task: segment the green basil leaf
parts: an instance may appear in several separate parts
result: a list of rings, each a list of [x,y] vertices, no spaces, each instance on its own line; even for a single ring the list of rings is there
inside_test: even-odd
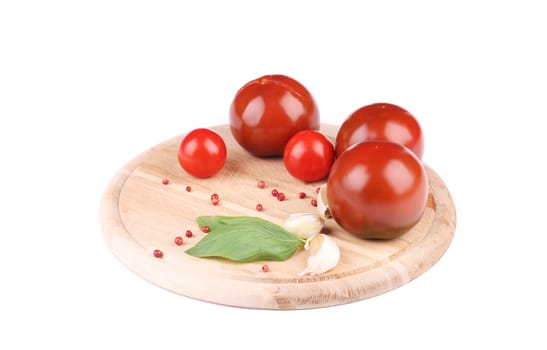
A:
[[[292,256],[296,250],[304,245],[305,241],[293,234],[288,232],[279,226],[261,218],[241,216],[237,217],[221,216],[202,216],[197,219],[199,226],[209,226],[210,232],[205,236],[194,246],[185,252],[195,257],[218,257],[240,262],[248,262],[262,260],[283,261]]]

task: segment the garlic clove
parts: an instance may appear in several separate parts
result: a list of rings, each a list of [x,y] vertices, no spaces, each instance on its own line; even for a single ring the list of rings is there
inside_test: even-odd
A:
[[[332,238],[324,234],[316,234],[308,239],[304,248],[309,251],[309,254],[307,262],[307,267],[298,275],[320,275],[330,270],[336,266],[340,259],[340,250],[335,240]]]
[[[332,216],[330,210],[328,206],[327,191],[327,185],[326,183],[321,186],[320,187],[319,192],[317,198],[317,207],[319,211],[320,216],[324,218],[331,218]]]
[[[284,229],[291,233],[295,234],[301,238],[307,239],[320,232],[323,228],[324,224],[324,220],[317,215],[309,213],[296,213],[289,216],[282,225]]]

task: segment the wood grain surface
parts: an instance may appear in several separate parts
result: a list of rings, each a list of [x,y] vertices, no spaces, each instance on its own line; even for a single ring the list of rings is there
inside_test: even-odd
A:
[[[344,231],[331,219],[327,220],[325,229],[337,242],[341,250],[341,260],[336,268],[320,276],[297,276],[306,267],[307,251],[298,250],[294,256],[283,262],[267,262],[238,263],[220,259],[203,259],[190,256],[184,251],[196,244],[203,235],[195,221],[198,215],[245,215],[258,216],[279,224],[292,212],[317,212],[309,201],[316,196],[315,190],[321,183],[304,183],[291,177],[284,168],[282,159],[264,159],[253,157],[239,147],[232,136],[228,126],[211,127],[222,136],[228,148],[228,160],[219,174],[207,179],[196,179],[184,172],[177,161],[177,150],[183,135],[173,138],[151,148],[130,161],[115,174],[103,195],[99,215],[104,237],[111,251],[123,264],[143,278],[163,288],[195,299],[232,306],[268,309],[306,309],[344,304],[370,298],[406,284],[427,270],[438,261],[451,243],[455,231],[456,219],[455,209],[448,190],[441,179],[430,167],[426,167],[430,185],[430,193],[427,207],[420,221],[399,238],[387,241],[357,239]],[[337,126],[323,125],[321,130],[333,140],[337,130]],[[282,203],[269,194],[273,188],[285,193],[288,198]],[[221,203],[214,207],[209,200],[212,193],[219,193]],[[153,249],[161,249],[165,255],[160,259],[153,257]],[[183,236],[184,244],[180,246],[174,244],[175,236]],[[256,186],[258,180],[266,181],[266,189],[261,189]],[[195,234],[191,239],[183,235],[188,228]],[[298,199],[298,193],[304,191],[308,196],[304,199]],[[265,274],[261,268],[266,263],[271,270]],[[259,213],[255,208],[259,202],[265,209]],[[170,184],[162,185],[162,179],[169,179]],[[186,191],[186,186],[191,186],[191,192]]]

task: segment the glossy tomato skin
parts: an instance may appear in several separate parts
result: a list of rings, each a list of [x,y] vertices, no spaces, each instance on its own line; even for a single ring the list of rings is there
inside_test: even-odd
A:
[[[230,108],[230,126],[232,134],[238,143],[249,152],[257,156],[266,157],[283,155],[284,146],[293,135],[299,131],[309,129],[317,130],[320,126],[319,113],[316,103],[311,94],[301,83],[287,76],[281,75],[266,75],[247,83],[236,93]]]
[[[225,163],[227,155],[227,151],[226,146],[223,140],[218,134],[213,131],[208,129],[200,128],[192,131],[183,138],[179,146],[178,159],[180,165],[189,174],[199,178],[205,178],[210,177],[216,174],[221,170]]]
[[[425,169],[421,162],[408,148],[396,143],[371,141],[359,143],[345,152],[335,161],[328,179],[327,194],[329,208],[336,222],[347,231],[361,238],[390,239],[398,236],[420,219],[425,209],[428,195],[428,183]]]
[[[338,157],[349,147],[357,143],[365,141],[388,141],[402,144],[414,152],[417,157],[421,159],[424,151],[424,138],[420,125],[414,116],[404,109],[396,105],[387,103],[376,103],[362,107],[351,114],[344,122],[341,126],[337,135],[335,150]]]
[[[296,178],[306,182],[311,182],[318,181],[327,177],[334,160],[334,148],[331,142],[325,135],[318,131],[312,130],[304,130],[295,134],[288,142],[285,147],[283,158],[285,167],[290,174]]]

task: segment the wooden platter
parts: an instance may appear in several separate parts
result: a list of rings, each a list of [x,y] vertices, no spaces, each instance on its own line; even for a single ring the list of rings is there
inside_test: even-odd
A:
[[[211,128],[222,136],[228,148],[228,160],[220,173],[209,179],[196,179],[184,172],[177,162],[177,150],[183,136],[175,137],[149,149],[123,166],[110,182],[103,196],[99,215],[104,237],[111,251],[124,265],[145,279],[163,288],[195,299],[232,306],[267,309],[306,309],[344,304],[365,299],[390,291],[407,283],[427,270],[440,259],[452,241],[456,223],[455,209],[448,190],[441,179],[430,167],[426,167],[430,184],[430,193],[427,207],[421,220],[399,238],[387,241],[364,240],[353,237],[342,229],[331,219],[327,220],[325,229],[337,242],[341,250],[341,260],[336,268],[320,276],[301,276],[297,275],[306,267],[307,251],[301,250],[284,262],[267,262],[237,263],[221,259],[201,259],[186,254],[185,250],[196,244],[203,235],[195,221],[198,215],[243,215],[258,216],[279,224],[291,213],[317,211],[309,202],[315,196],[315,190],[321,183],[304,183],[291,177],[284,168],[282,159],[262,159],[251,156],[238,145],[231,135],[228,125]],[[281,203],[269,193],[274,188],[285,193],[288,198]],[[338,127],[323,124],[322,131],[333,139]],[[219,193],[221,205],[213,206],[209,200],[212,193]],[[163,258],[155,258],[152,252],[158,248],[164,252]],[[180,246],[173,243],[176,236],[183,236],[184,244]],[[257,187],[257,180],[264,180],[267,185],[264,190]],[[184,234],[187,229],[193,230],[194,236],[188,239]],[[260,267],[267,263],[271,270],[265,274]],[[298,199],[298,192],[307,192],[307,199]],[[265,209],[259,213],[255,208],[259,202]],[[169,179],[169,184],[163,184],[162,179]]]

